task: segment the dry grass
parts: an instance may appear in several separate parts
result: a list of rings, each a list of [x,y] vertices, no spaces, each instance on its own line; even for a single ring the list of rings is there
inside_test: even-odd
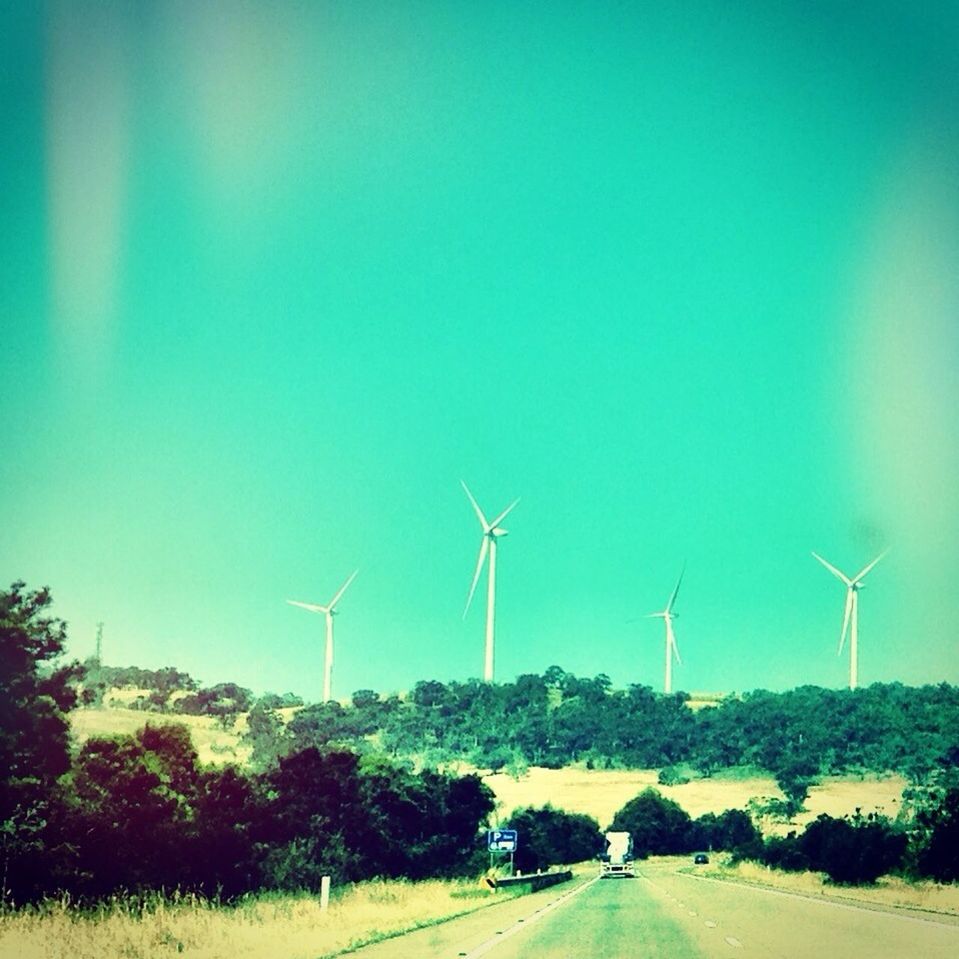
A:
[[[346,887],[332,898],[327,913],[320,912],[318,896],[274,895],[251,897],[231,908],[193,897],[154,901],[141,911],[131,902],[119,900],[97,912],[82,912],[64,901],[49,903],[38,909],[0,913],[0,956],[22,959],[162,959],[167,956],[194,959],[318,959],[484,907],[494,900],[473,881],[433,881],[414,883],[398,881],[374,881]],[[497,892],[496,902],[513,894]]]
[[[124,708],[85,708],[72,711],[70,716],[73,735],[79,745],[92,736],[104,736],[134,733],[148,722],[156,724],[180,723],[187,726],[201,762],[220,765],[231,762],[244,764],[249,760],[250,748],[239,741],[246,728],[246,714],[239,714],[234,726],[225,729],[214,717],[154,713]]]
[[[822,896],[833,899],[843,899],[880,905],[943,913],[959,916],[959,887],[952,885],[942,885],[932,882],[909,882],[890,876],[881,877],[874,886],[843,887],[830,884],[822,873],[778,871],[749,861],[734,865],[722,864],[704,873],[715,877],[750,883],[802,894]]]
[[[499,815],[504,819],[516,807],[549,803],[558,808],[593,816],[605,827],[617,810],[645,788],[652,786],[677,803],[694,818],[708,812],[719,813],[726,809],[745,809],[750,799],[756,797],[783,797],[772,777],[724,778],[697,779],[683,785],[663,786],[657,783],[657,770],[588,770],[577,768],[552,769],[532,768],[517,780],[504,773],[486,776],[484,780],[496,794]],[[821,813],[837,816],[852,814],[858,806],[864,812],[883,811],[894,818],[905,782],[901,777],[868,776],[862,779],[830,778],[811,788],[806,811],[798,816],[794,825],[776,825],[769,828],[778,832],[804,825]]]

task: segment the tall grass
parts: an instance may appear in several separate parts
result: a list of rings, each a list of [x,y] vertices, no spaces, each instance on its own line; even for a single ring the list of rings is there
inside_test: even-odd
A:
[[[191,895],[153,896],[145,899],[117,898],[95,909],[79,909],[66,898],[44,902],[40,906],[0,912],[0,958],[7,959],[158,959],[180,957],[198,959],[318,959],[484,907],[495,900],[474,881],[375,881],[343,887],[332,895],[327,913],[321,912],[318,897],[307,894],[264,894],[249,896],[230,906]],[[518,893],[497,892],[495,902]]]

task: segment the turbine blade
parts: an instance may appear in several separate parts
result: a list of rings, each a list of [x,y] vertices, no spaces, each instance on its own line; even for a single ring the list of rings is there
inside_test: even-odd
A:
[[[327,613],[327,608],[319,605],[290,600],[286,600],[286,603],[306,609],[309,611],[318,613],[322,612]]]
[[[674,654],[678,663],[682,666],[682,661],[679,652],[671,622],[669,618],[666,618],[666,624],[668,641],[673,654]]]
[[[823,565],[843,582],[848,586],[851,585],[852,581],[836,568],[816,553],[813,550],[812,555]]]
[[[667,604],[666,610],[671,612],[683,578],[685,570],[685,561],[679,578]]]
[[[357,568],[349,577],[328,605],[329,610],[333,610],[339,600],[345,592],[356,576],[358,572]]]
[[[843,650],[851,613],[854,596],[852,588],[848,588],[847,593],[844,614],[841,636],[837,655],[841,655]]]
[[[491,528],[497,527],[514,508],[521,499],[517,498],[498,516],[491,522]]]
[[[889,551],[889,548],[887,548],[881,553],[860,572],[854,577],[853,582],[858,583],[881,559],[885,557]]]
[[[460,481],[476,513],[485,532],[491,528],[478,504],[467,486],[463,480]]]
[[[489,541],[486,535],[484,534],[481,545],[475,570],[463,615],[464,620],[469,609],[482,568],[484,562],[489,548]]]

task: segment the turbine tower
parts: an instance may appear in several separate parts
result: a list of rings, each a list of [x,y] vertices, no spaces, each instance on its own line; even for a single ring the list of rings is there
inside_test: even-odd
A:
[[[489,557],[484,678],[484,682],[492,682],[493,678],[494,625],[495,617],[495,578],[497,538],[507,535],[508,531],[499,525],[518,503],[518,498],[491,522],[488,521],[464,481],[460,481],[479,520],[482,530],[482,538],[476,566],[463,615],[464,620],[469,609],[484,562]]]
[[[329,702],[331,698],[331,690],[333,659],[333,617],[337,612],[335,607],[359,571],[355,570],[341,587],[330,602],[326,606],[287,600],[289,604],[300,607],[312,612],[324,614],[326,622],[326,636],[323,702]]]
[[[665,664],[664,693],[668,694],[672,693],[672,661],[673,655],[681,666],[682,664],[671,621],[678,616],[672,611],[681,584],[685,569],[685,564],[664,610],[659,612],[648,614],[647,618],[663,618],[665,625]]]
[[[847,588],[842,630],[837,654],[841,656],[848,628],[850,635],[850,672],[849,687],[852,691],[857,688],[858,682],[858,592],[864,585],[863,580],[867,573],[889,552],[887,548],[853,578],[848,577],[815,552],[811,553],[821,564],[845,584]]]

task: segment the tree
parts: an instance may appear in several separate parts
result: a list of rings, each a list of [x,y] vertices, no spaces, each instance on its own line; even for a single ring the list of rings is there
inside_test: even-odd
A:
[[[251,746],[250,763],[254,769],[261,772],[275,765],[279,758],[291,752],[291,742],[283,722],[274,709],[265,707],[262,700],[257,702],[249,712],[247,718],[247,730],[241,738]]]
[[[529,807],[518,809],[509,817],[508,828],[517,830],[518,844],[514,858],[515,866],[525,872],[546,868],[552,865],[575,863],[594,858],[603,850],[603,837],[596,819],[586,815],[570,813],[547,804],[540,808]]]
[[[809,864],[809,868],[826,873],[831,881],[844,884],[874,883],[875,879],[901,866],[906,848],[906,836],[884,817],[872,814],[865,818],[858,813],[851,818],[835,819],[823,814],[808,826],[800,838],[799,845]]]
[[[645,858],[651,854],[672,854],[689,852],[692,844],[691,818],[678,804],[664,797],[656,789],[648,788],[631,800],[615,814],[610,829],[614,831],[628,831],[632,835],[634,854],[637,858]]]
[[[918,870],[921,874],[932,878],[939,882],[959,882],[959,786],[952,786],[937,794],[936,799],[918,813],[917,818],[926,835],[918,856]]]
[[[106,895],[118,889],[141,890],[178,887],[187,881],[183,861],[187,858],[198,783],[197,758],[186,726],[146,726],[134,735],[89,738],[80,750],[73,770],[74,804],[68,819],[70,841],[78,849],[78,862],[82,868],[72,888],[96,896]]]
[[[707,813],[698,818],[694,823],[695,847],[736,852],[740,854],[747,852],[752,853],[761,848],[762,836],[747,813],[736,809],[728,809],[718,815]]]
[[[0,898],[28,899],[42,893],[55,866],[50,860],[51,851],[60,845],[55,832],[62,817],[62,798],[58,782],[69,767],[69,724],[65,714],[77,703],[73,685],[82,671],[76,663],[62,668],[55,665],[63,650],[67,630],[63,621],[44,615],[52,600],[46,587],[29,593],[21,580],[0,593],[0,857]]]

